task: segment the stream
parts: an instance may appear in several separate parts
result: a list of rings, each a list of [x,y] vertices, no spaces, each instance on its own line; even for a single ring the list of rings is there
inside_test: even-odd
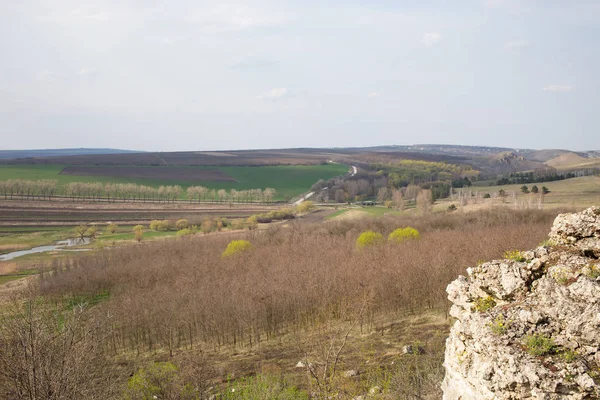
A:
[[[90,238],[84,238],[82,239],[78,238],[72,238],[56,242],[54,245],[49,245],[36,247],[26,250],[22,250],[0,255],[0,261],[8,261],[13,259],[19,257],[30,254],[46,252],[48,251],[63,250],[67,247],[82,245],[90,243]],[[73,251],[85,251],[88,249],[81,249],[79,250],[70,250]]]

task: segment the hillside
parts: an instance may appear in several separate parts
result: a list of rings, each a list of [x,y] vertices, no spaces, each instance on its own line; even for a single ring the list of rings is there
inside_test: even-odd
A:
[[[59,149],[21,150],[0,150],[0,160],[21,159],[26,159],[67,156],[88,155],[120,154],[142,153],[142,151],[104,148],[80,148],[78,149]]]
[[[600,158],[592,158],[584,157],[576,153],[572,152],[568,152],[549,160],[545,164],[552,167],[565,170],[569,169],[584,168],[595,168],[600,167]]]

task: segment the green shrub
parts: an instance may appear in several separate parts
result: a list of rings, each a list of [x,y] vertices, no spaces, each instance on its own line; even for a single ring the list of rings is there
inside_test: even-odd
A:
[[[503,314],[499,314],[489,325],[490,328],[494,334],[499,335],[503,335],[507,330],[509,326],[509,322],[505,320],[505,318]]]
[[[405,228],[399,228],[390,233],[388,237],[388,241],[393,242],[399,243],[408,240],[416,240],[420,239],[420,235],[419,231],[411,227],[407,227]]]
[[[253,230],[257,228],[258,226],[258,220],[256,215],[254,215],[247,218],[245,226],[247,226],[249,230]]]
[[[74,229],[77,234],[80,238],[81,239],[83,239],[87,231],[87,227],[84,225],[79,225]]]
[[[235,230],[237,230],[244,229],[246,225],[246,221],[243,219],[233,219],[231,222],[231,228]]]
[[[89,238],[94,239],[95,239],[97,231],[97,227],[95,226],[91,226],[86,230],[86,234]]]
[[[308,394],[288,384],[285,379],[262,375],[254,377],[243,378],[228,384],[227,388],[216,397],[223,400],[255,400],[259,399],[280,400],[309,400]]]
[[[178,230],[180,231],[185,229],[188,228],[189,224],[188,220],[186,219],[179,219],[176,223],[175,225]]]
[[[370,231],[365,231],[357,238],[356,244],[358,248],[362,248],[368,246],[380,244],[384,241],[383,235],[381,233]]]
[[[304,213],[312,211],[314,208],[315,207],[314,202],[310,201],[306,200],[308,201],[304,201],[297,206],[296,210],[300,213]]]
[[[517,250],[512,250],[514,251],[506,251],[504,254],[504,258],[513,260],[519,262],[524,262],[525,260],[525,258],[523,256],[522,252],[521,252]]]
[[[142,225],[137,225],[132,228],[132,229],[134,232],[138,231],[142,231],[144,230],[144,226]]]
[[[556,245],[553,240],[547,239],[540,243],[538,247],[552,247]]]
[[[452,204],[449,207],[448,205],[447,211],[449,212],[453,212],[457,210],[457,209],[456,205]]]
[[[564,361],[568,363],[572,363],[573,362],[577,359],[578,355],[574,350],[568,349],[562,349],[560,352],[560,358]]]
[[[599,276],[600,278],[600,266],[598,265],[589,265],[585,267],[584,267],[582,271],[586,277],[596,280]]]
[[[267,217],[272,219],[273,220],[286,220],[293,219],[295,218],[295,214],[293,209],[289,208],[284,208],[279,210],[274,210],[265,215],[267,216]]]
[[[229,257],[249,251],[252,247],[251,243],[246,240],[235,240],[230,242],[224,252],[222,253],[222,257]]]
[[[177,236],[186,236],[193,235],[196,233],[196,229],[194,228],[187,228],[177,231]]]
[[[167,397],[175,394],[177,377],[177,368],[172,364],[168,362],[163,362],[159,363],[155,363],[149,367],[140,369],[129,379],[126,390],[123,397],[128,400],[148,400]]]
[[[167,220],[152,220],[149,226],[151,230],[158,231],[167,231],[171,229],[171,225],[169,221]]]
[[[108,224],[106,228],[107,232],[111,233],[109,234],[114,234],[116,231],[118,227],[116,224],[111,224],[113,223],[109,224]]]
[[[475,302],[475,310],[479,312],[485,312],[492,308],[496,306],[496,302],[495,301],[491,296],[487,296],[487,297],[478,298]]]
[[[524,341],[524,345],[526,350],[530,355],[537,356],[542,356],[550,354],[555,351],[555,345],[552,339],[542,334],[526,335]]]

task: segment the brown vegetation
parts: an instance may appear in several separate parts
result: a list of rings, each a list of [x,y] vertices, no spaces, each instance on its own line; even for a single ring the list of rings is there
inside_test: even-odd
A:
[[[40,278],[40,293],[46,298],[82,306],[94,304],[95,316],[110,315],[110,323],[103,323],[105,356],[141,355],[162,352],[172,356],[181,351],[253,348],[278,343],[286,337],[311,337],[311,332],[343,332],[329,338],[336,358],[344,355],[337,351],[347,339],[355,345],[354,337],[383,329],[393,321],[424,310],[447,309],[445,286],[479,260],[499,258],[506,250],[534,248],[545,238],[555,212],[498,210],[493,212],[454,214],[332,222],[316,225],[290,223],[289,227],[274,227],[264,231],[254,231],[238,236],[251,242],[253,250],[236,257],[221,257],[232,236],[183,237],[173,241],[149,243],[77,257],[66,263],[56,264]],[[354,243],[361,232],[369,230],[386,235],[404,225],[414,227],[421,233],[421,240],[396,243],[385,242],[357,250]],[[326,378],[327,392],[337,391],[334,367],[333,375],[318,375],[322,384]],[[439,347],[429,361],[439,376]],[[411,391],[401,378],[397,376],[397,390]],[[318,354],[306,348],[307,357],[327,359],[323,353]],[[207,376],[223,378],[229,371],[211,371]],[[338,329],[323,329],[336,321],[346,326]],[[410,398],[411,393],[396,392],[398,398]],[[427,383],[430,390],[435,387],[435,380]],[[0,343],[0,354],[7,349]]]

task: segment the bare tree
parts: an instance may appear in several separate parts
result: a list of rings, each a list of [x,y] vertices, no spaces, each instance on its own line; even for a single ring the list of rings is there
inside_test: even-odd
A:
[[[103,394],[110,386],[108,380],[100,381],[102,374],[99,373],[104,364],[102,349],[105,337],[104,329],[106,321],[90,319],[86,304],[77,305],[72,309],[62,309],[54,303],[42,300],[31,290],[24,304],[20,301],[16,301],[0,313],[0,393],[0,397],[15,399],[49,399],[103,398]]]
[[[428,189],[423,189],[417,196],[416,203],[417,201],[417,207],[423,215],[424,214],[429,214],[431,210],[431,207],[433,203],[432,191]]]

